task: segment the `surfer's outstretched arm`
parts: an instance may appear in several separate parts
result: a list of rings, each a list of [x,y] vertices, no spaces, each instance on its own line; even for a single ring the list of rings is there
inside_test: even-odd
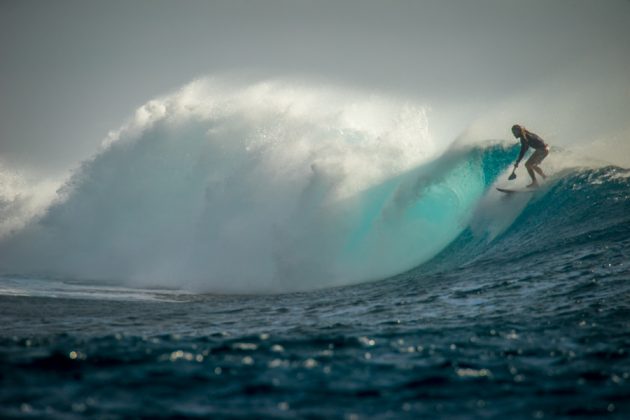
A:
[[[518,157],[516,161],[514,166],[517,167],[528,149],[529,149],[529,146],[525,141],[521,140],[521,149]]]

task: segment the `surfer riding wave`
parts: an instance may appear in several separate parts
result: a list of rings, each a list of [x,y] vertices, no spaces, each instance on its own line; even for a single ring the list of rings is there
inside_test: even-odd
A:
[[[535,175],[536,172],[544,179],[547,177],[539,165],[547,156],[549,153],[549,147],[539,136],[516,124],[511,129],[514,136],[520,140],[521,144],[521,149],[518,157],[514,165],[514,169],[516,169],[527,151],[531,146],[535,151],[526,162],[525,166],[533,182],[526,187],[530,188],[534,188],[538,187],[538,182]]]

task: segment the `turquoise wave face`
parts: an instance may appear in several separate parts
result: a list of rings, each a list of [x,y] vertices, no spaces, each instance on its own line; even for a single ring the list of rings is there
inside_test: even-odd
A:
[[[489,186],[504,169],[511,156],[511,150],[496,146],[484,149],[480,148],[450,151],[435,161],[417,168],[361,193],[347,204],[348,233],[338,259],[352,275],[353,271],[361,274],[363,279],[379,279],[406,271],[431,259],[455,239],[469,224],[477,204]]]

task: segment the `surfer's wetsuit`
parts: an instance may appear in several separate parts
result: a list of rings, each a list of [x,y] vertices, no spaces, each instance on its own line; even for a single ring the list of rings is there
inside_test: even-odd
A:
[[[526,166],[531,165],[538,165],[548,154],[548,145],[537,135],[524,129],[522,129],[520,138],[521,148],[519,155],[516,162],[518,164],[521,160],[529,148],[530,146],[535,150],[534,154],[530,157],[526,163]]]
[[[549,147],[539,136],[529,131],[518,125],[512,126],[512,131],[515,136],[520,139],[521,145],[521,149],[515,164],[515,169],[529,148],[532,147],[535,151],[526,162],[525,166],[533,182],[527,187],[536,187],[538,184],[535,176],[535,172],[545,178],[547,177],[538,165],[545,159],[549,152]]]

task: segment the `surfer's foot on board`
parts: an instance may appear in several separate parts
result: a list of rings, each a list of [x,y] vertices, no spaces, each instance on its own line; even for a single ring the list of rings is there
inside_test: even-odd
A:
[[[525,187],[529,188],[538,188],[539,184],[535,181]]]

